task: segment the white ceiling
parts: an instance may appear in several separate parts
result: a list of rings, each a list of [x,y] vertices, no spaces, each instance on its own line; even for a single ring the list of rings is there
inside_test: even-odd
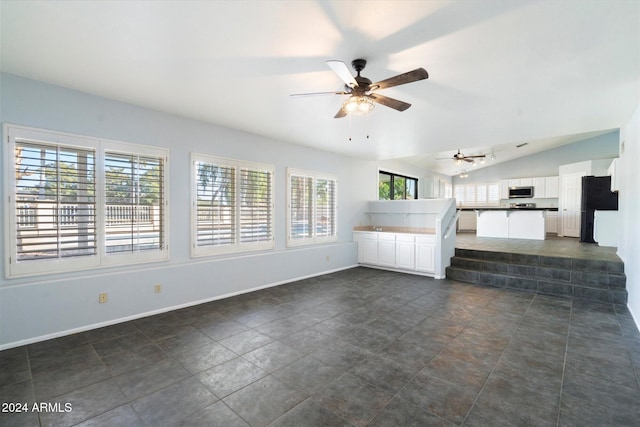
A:
[[[636,0],[490,1],[125,1],[1,1],[1,69],[5,72],[273,138],[366,159],[396,159],[449,174],[457,173],[453,162],[432,160],[451,155],[459,148],[467,155],[494,152],[498,161],[547,149],[624,126],[640,101],[640,3]],[[375,82],[422,66],[429,71],[429,79],[379,92],[413,104],[405,113],[378,105],[369,116],[333,119],[343,100],[343,96],[289,97],[293,93],[343,90],[343,84],[324,62],[334,58],[349,64],[356,57],[369,61],[362,74]],[[529,143],[525,150],[513,148],[524,141]]]

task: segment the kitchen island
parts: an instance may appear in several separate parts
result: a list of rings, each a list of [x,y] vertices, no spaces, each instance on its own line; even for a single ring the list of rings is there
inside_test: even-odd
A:
[[[546,209],[522,209],[488,208],[486,209],[475,209],[477,216],[477,236],[486,237],[545,240],[545,217]]]

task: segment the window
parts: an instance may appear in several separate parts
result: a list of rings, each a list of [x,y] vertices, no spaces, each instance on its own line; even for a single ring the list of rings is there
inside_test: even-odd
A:
[[[292,246],[337,241],[337,181],[335,177],[314,172],[289,169],[288,174],[287,246]]]
[[[392,173],[381,171],[379,173],[379,200],[397,200],[418,199],[418,179]]]
[[[166,150],[6,125],[5,130],[8,140],[6,156],[8,160],[5,190],[9,196],[6,237],[6,277],[14,277],[147,261],[168,259],[165,235],[165,197],[164,193]]]
[[[274,167],[269,165],[251,163],[192,154],[194,206],[192,220],[193,239],[192,256],[200,256],[232,252],[271,249],[274,247],[273,183]]]
[[[496,206],[500,204],[499,183],[491,183],[489,184],[472,184],[456,185],[455,190],[456,206]]]
[[[105,245],[107,254],[124,254],[143,253],[161,250],[164,246],[164,237],[163,223],[160,219],[164,217],[163,189],[164,162],[162,157],[136,154],[129,154],[106,151],[105,156],[105,188],[104,201],[105,223]]]

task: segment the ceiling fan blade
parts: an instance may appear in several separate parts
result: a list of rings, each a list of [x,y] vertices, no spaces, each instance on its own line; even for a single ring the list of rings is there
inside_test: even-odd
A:
[[[358,87],[358,84],[354,77],[351,73],[349,69],[344,62],[335,60],[329,60],[325,63],[335,72],[346,85],[350,87]]]
[[[290,96],[295,97],[312,96],[333,95],[347,95],[350,93],[343,91],[334,91],[332,92],[324,92],[306,93],[290,94]]]
[[[373,100],[373,101],[396,110],[400,111],[404,111],[409,108],[411,104],[401,101],[388,97],[378,94],[371,94],[367,96]]]
[[[336,114],[334,117],[335,118],[342,118],[347,116],[347,112],[342,108],[340,108],[340,109]]]
[[[377,90],[405,84],[429,78],[428,77],[428,72],[423,68],[419,68],[412,71],[407,72],[378,82],[371,85],[373,87]]]

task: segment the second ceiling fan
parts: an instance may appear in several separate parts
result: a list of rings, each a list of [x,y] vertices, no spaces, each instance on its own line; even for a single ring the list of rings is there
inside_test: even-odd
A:
[[[457,164],[461,164],[462,162],[475,163],[475,160],[478,159],[483,163],[486,158],[487,154],[475,155],[465,155],[458,149],[456,153],[451,157],[438,158],[435,160],[454,160]]]
[[[345,84],[345,91],[294,94],[290,96],[302,96],[325,95],[350,95],[334,117],[339,118],[352,114],[365,114],[373,110],[373,102],[389,107],[398,111],[404,111],[409,108],[411,104],[375,93],[375,91],[405,84],[428,78],[428,73],[424,68],[420,68],[374,83],[369,79],[359,74],[366,66],[366,59],[356,59],[352,61],[352,66],[358,75],[354,77],[344,62],[335,60],[326,61],[328,65],[340,78]]]

